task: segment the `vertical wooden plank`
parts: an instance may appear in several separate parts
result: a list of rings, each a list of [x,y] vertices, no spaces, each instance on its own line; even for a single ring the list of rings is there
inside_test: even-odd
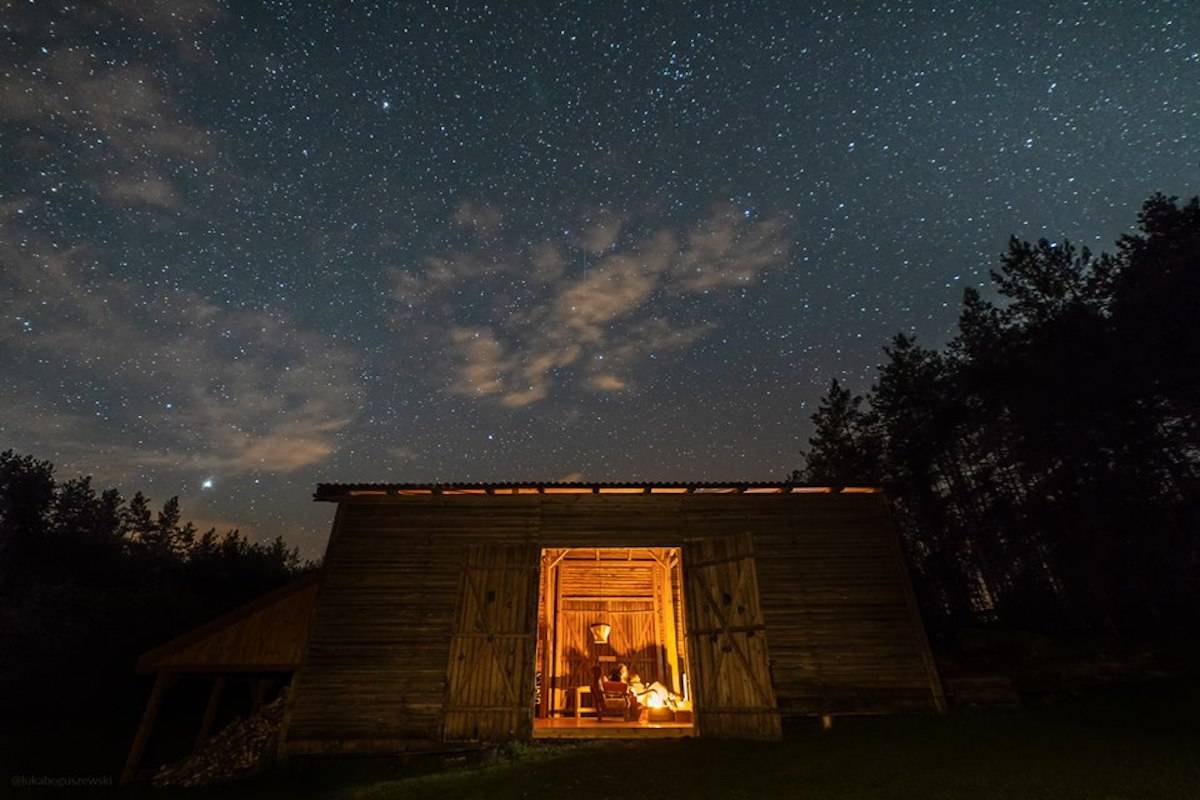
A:
[[[657,565],[652,570],[652,575],[651,579],[653,600],[652,601],[654,653],[657,679],[667,684],[669,678],[669,672],[667,668],[665,648],[665,616],[669,605],[663,605],[661,588],[663,581],[662,570],[661,566]],[[677,689],[673,684],[672,689]]]
[[[671,572],[669,566],[662,566],[660,592],[660,603],[664,611],[663,624],[663,649],[666,654],[666,667],[672,690],[677,693],[683,692],[680,677],[676,614],[672,600],[671,581]]]
[[[564,672],[564,661],[561,649],[562,645],[561,620],[561,572],[562,566],[561,562],[554,567],[553,580],[553,661],[552,678],[554,685],[555,711],[565,711],[567,704],[567,689],[561,685],[562,676]]]
[[[151,734],[166,691],[174,681],[174,677],[171,673],[160,671],[157,675],[148,701],[120,777],[120,783],[125,786],[134,780],[144,754],[145,747]]]
[[[682,551],[677,551],[670,570],[671,584],[671,594],[677,616],[676,643],[676,651],[678,655],[680,688],[676,690],[683,694],[686,687],[686,696],[689,701],[692,697],[691,684],[695,678],[687,678],[691,673],[691,660],[688,649],[687,622],[688,616],[682,571]]]
[[[781,737],[781,726],[770,671],[765,626],[756,582],[753,541],[749,533],[732,536],[686,542],[683,566],[689,613],[689,650],[696,689],[695,710],[701,736],[776,739]]]
[[[536,656],[536,641],[531,637],[516,642],[525,649],[517,661],[516,668],[523,677],[521,684],[520,724],[516,736],[523,739],[532,738],[534,722],[534,679],[533,667]],[[537,558],[540,549],[530,542],[526,542],[522,548],[521,563],[526,572],[520,580],[526,594],[523,614],[527,622],[523,623],[528,627],[531,621],[536,620],[536,612],[539,592]],[[527,572],[532,564],[532,573]]]
[[[211,688],[198,732],[194,743],[193,750],[199,749],[208,736],[214,724],[226,684],[227,677],[223,674],[216,677]]]
[[[499,741],[530,736],[532,731],[534,654],[536,650],[537,580],[537,549],[529,544],[472,546],[466,549],[462,572],[462,587],[456,631],[453,636],[447,672],[447,689],[443,713],[442,736],[447,741]]]

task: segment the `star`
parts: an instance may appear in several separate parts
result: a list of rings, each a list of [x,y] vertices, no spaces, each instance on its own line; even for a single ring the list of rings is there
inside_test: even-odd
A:
[[[1052,26],[1031,26],[1004,4],[971,4],[972,14],[936,15],[914,1],[891,4],[903,38],[871,25],[852,30],[811,4],[719,4],[683,19],[667,4],[592,4],[562,13],[552,32],[510,15],[496,16],[486,57],[454,59],[479,50],[479,11],[452,3],[400,15],[331,14],[318,2],[249,23],[237,15],[184,15],[170,29],[187,48],[163,48],[149,22],[126,29],[127,15],[111,9],[78,19],[21,5],[21,45],[0,57],[22,105],[0,111],[0,140],[38,143],[12,152],[0,177],[0,242],[10,243],[0,275],[0,349],[19,341],[0,371],[0,440],[22,430],[30,454],[108,485],[137,469],[147,481],[127,491],[182,487],[215,519],[248,523],[254,497],[274,505],[255,533],[301,535],[306,556],[319,557],[330,522],[302,501],[318,480],[548,476],[583,470],[595,479],[764,477],[793,465],[811,432],[810,413],[833,376],[859,376],[865,390],[892,334],[906,330],[933,348],[954,335],[963,287],[984,288],[1007,238],[1087,237],[1094,250],[1109,249],[1154,188],[1191,197],[1200,181],[1196,94],[1186,80],[1200,65],[1188,3],[1127,0],[1058,9]],[[323,47],[354,41],[357,53],[327,70]],[[1070,56],[1061,31],[1091,43],[1089,58]],[[220,491],[203,466],[244,473]],[[318,29],[329,33],[319,48],[295,37]],[[290,62],[263,54],[307,52]],[[39,41],[50,15],[54,36]]]

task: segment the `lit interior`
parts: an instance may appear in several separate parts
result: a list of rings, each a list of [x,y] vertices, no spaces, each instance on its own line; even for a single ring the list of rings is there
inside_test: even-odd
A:
[[[547,548],[541,552],[536,663],[535,736],[575,735],[614,736],[647,734],[690,735],[694,718],[687,674],[686,636],[679,548]],[[624,680],[620,680],[622,664],[627,668]],[[604,685],[597,685],[597,669]],[[597,700],[597,689],[605,696]]]

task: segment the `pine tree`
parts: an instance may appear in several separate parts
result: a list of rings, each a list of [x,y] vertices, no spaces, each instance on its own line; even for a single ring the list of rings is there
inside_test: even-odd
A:
[[[181,513],[178,496],[174,496],[167,500],[157,515],[157,519],[151,529],[143,539],[143,543],[150,549],[161,554],[174,553],[178,552],[180,548],[180,527]]]
[[[814,433],[809,440],[810,448],[806,455],[806,465],[800,476],[807,482],[837,486],[877,484],[882,479],[881,463],[881,442],[872,417],[861,409],[863,398],[842,387],[837,379],[832,379],[828,394],[821,398],[819,407],[813,415]]]
[[[40,461],[30,456],[19,456],[11,449],[0,453],[0,544],[11,537],[35,535],[45,530],[51,511],[56,484],[53,477],[53,465],[47,461]]]
[[[141,542],[148,537],[152,537],[155,532],[155,528],[148,500],[142,492],[138,491],[133,495],[124,512],[124,529],[130,541]]]

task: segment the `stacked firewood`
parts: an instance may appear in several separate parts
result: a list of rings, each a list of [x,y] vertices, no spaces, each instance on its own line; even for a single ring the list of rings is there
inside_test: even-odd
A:
[[[282,721],[284,698],[280,697],[248,717],[235,721],[210,738],[190,756],[176,763],[163,766],[153,778],[153,785],[159,787],[193,787],[243,778],[254,774],[271,756]]]

